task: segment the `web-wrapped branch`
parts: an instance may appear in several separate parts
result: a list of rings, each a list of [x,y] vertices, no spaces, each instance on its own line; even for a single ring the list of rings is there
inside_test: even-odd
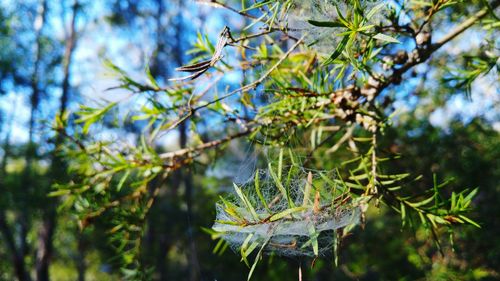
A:
[[[263,253],[275,253],[282,256],[322,256],[332,250],[336,235],[336,230],[357,223],[360,218],[360,210],[353,202],[346,188],[341,185],[332,172],[322,171],[309,171],[293,166],[287,169],[274,171],[271,164],[268,170],[261,170],[256,172],[254,179],[240,186],[234,184],[236,196],[222,199],[217,205],[217,217],[213,228],[235,251],[240,252],[244,259],[257,249],[261,249]]]

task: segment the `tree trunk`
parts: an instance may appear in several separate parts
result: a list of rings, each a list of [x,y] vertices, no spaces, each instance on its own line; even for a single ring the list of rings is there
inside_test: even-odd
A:
[[[5,215],[4,210],[0,210],[0,230],[11,253],[12,257],[12,261],[15,272],[15,277],[16,275],[19,281],[26,281],[30,280],[29,276],[25,268],[24,258],[22,254],[16,247],[14,237],[7,223]]]
[[[158,280],[163,281],[170,280],[168,273],[168,262],[167,255],[170,248],[173,245],[172,236],[168,234],[171,229],[168,224],[168,223],[156,226],[152,226],[153,220],[151,220],[149,231],[150,246],[156,245],[159,249],[150,249],[150,252],[156,254],[154,263],[158,274]],[[156,48],[151,59],[150,71],[155,78],[159,81],[165,80],[168,70],[165,66],[169,63],[164,60],[167,53],[165,39],[166,29],[161,20],[166,16],[166,9],[164,0],[156,0],[157,8],[155,17],[156,19]],[[171,187],[168,191],[169,195],[165,196],[161,202],[157,204],[171,204],[175,199],[171,201],[167,198],[178,198],[178,187],[180,183],[175,176]]]
[[[86,249],[86,244],[83,235],[83,233],[81,233],[78,238],[78,244],[77,249],[78,247],[77,261],[78,281],[85,281],[86,269],[85,255]]]
[[[50,262],[53,250],[53,240],[57,219],[57,214],[55,206],[57,205],[57,199],[51,199],[52,203],[47,206],[38,237],[38,247],[36,257],[36,275],[38,281],[49,281],[50,277],[49,272]],[[70,28],[67,38],[63,60],[63,72],[62,93],[60,101],[59,113],[59,117],[62,118],[67,110],[67,105],[70,92],[70,70],[73,54],[76,44],[76,33],[75,26],[79,5],[78,1],[75,1],[72,6],[72,14]],[[61,179],[65,169],[64,161],[57,154],[63,141],[61,134],[57,134],[55,142],[55,151],[53,152],[51,170],[52,176],[52,180],[56,181]]]
[[[49,273],[50,258],[51,258],[53,247],[53,237],[55,229],[56,215],[55,209],[51,209],[53,210],[48,210],[42,223],[38,236],[38,247],[36,257],[36,277],[38,281],[46,281],[50,280]]]
[[[186,215],[187,223],[188,251],[188,255],[189,269],[188,269],[190,281],[196,281],[200,279],[200,268],[198,259],[197,255],[196,244],[194,239],[193,230],[192,223],[193,225],[193,201],[192,194],[193,190],[192,179],[191,175],[188,169],[184,169],[181,173],[181,177],[185,190],[185,199],[187,207],[187,211]],[[186,122],[182,122],[179,126],[180,136],[180,145],[181,149],[187,147],[187,127]]]
[[[26,165],[24,170],[23,185],[26,189],[27,198],[32,194],[33,189],[31,177],[32,166],[32,162],[36,153],[36,149],[34,143],[34,134],[36,115],[38,109],[40,98],[39,78],[40,66],[42,59],[42,32],[46,21],[47,9],[47,1],[43,0],[38,8],[37,19],[34,26],[36,42],[35,45],[35,53],[34,68],[31,79],[31,93],[30,102],[31,108],[30,113],[28,139],[28,143],[25,156],[26,161]],[[19,216],[20,225],[19,236],[19,240],[20,242],[18,254],[21,257],[15,257],[15,263],[23,263],[22,267],[25,267],[24,262],[24,256],[28,254],[27,234],[29,231],[29,221],[30,221],[27,202],[21,202],[21,212]],[[21,265],[15,265],[17,271],[19,271],[18,276],[20,280],[28,280],[30,275],[21,273]]]
[[[185,200],[187,207],[186,215],[187,223],[188,251],[187,250],[188,266],[188,279],[191,281],[196,281],[200,279],[200,267],[197,254],[196,245],[194,238],[192,225],[193,223],[193,200],[192,196],[193,190],[192,177],[188,169],[180,170],[181,180],[185,189]],[[174,54],[177,65],[183,65],[183,50],[182,46],[183,22],[183,18],[181,12],[183,9],[183,0],[178,0],[178,11],[176,25],[176,45],[174,49]],[[188,129],[186,121],[179,124],[180,146],[181,149],[187,146]]]
[[[42,32],[46,21],[47,7],[47,1],[43,0],[39,8],[36,23],[40,23],[34,26],[35,30],[36,45],[35,46],[35,55],[34,70],[32,74],[31,82],[31,86],[32,92],[30,100],[31,104],[31,108],[29,126],[29,145],[33,147],[33,138],[35,121],[39,103],[40,99],[39,78],[40,66],[42,59]]]
[[[2,208],[0,211],[0,232],[4,238],[4,240],[11,254],[14,271],[15,276],[21,281],[28,280],[28,275],[25,268],[24,256],[17,248],[15,241],[14,236],[10,227],[7,222],[5,214],[5,210]],[[16,103],[8,122],[6,122],[6,135],[3,147],[4,154],[0,166],[0,190],[5,190],[6,187],[3,181],[8,173],[6,171],[7,167],[7,162],[10,155],[10,138],[12,125],[14,121],[14,114],[16,111],[17,103]]]
[[[70,27],[69,34],[66,39],[66,43],[64,56],[63,61],[63,74],[62,93],[60,101],[60,105],[59,116],[62,117],[65,113],[67,109],[67,105],[69,97],[70,91],[70,67],[71,67],[74,50],[76,46],[76,36],[77,36],[75,28],[76,24],[76,19],[78,14],[79,4],[77,0],[75,0],[72,6],[72,15]]]

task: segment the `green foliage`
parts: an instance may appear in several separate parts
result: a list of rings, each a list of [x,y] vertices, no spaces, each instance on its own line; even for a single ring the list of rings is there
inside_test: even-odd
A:
[[[484,77],[494,69],[498,72],[500,69],[500,65],[498,61],[499,53],[498,49],[500,46],[499,44],[488,40],[479,54],[468,54],[463,56],[460,60],[461,68],[454,69],[450,70],[450,74],[442,80],[456,90],[464,90],[469,98],[471,97],[471,93],[472,83],[480,77]]]
[[[445,11],[463,8],[458,1],[410,1],[395,8],[371,1],[315,1],[308,2],[312,12],[326,4],[336,15],[326,20],[314,13],[302,20],[308,25],[295,37],[287,21],[298,5],[297,1],[242,2],[240,9],[228,9],[249,19],[242,30],[232,30],[224,46],[215,47],[209,36],[199,33],[190,52],[193,64],[206,59],[224,48],[225,53],[209,64],[215,71],[198,78],[202,87],[191,80],[160,86],[148,66],[145,71],[148,82],[142,83],[111,62],[104,63],[118,79],[118,88],[128,91],[131,95],[126,99],[96,107],[82,106],[75,114],[74,131],[68,136],[64,152],[73,178],[69,183],[56,185],[51,195],[65,198],[61,209],[69,209],[77,216],[82,229],[98,224],[105,229],[114,251],[114,262],[126,279],[145,280],[152,278],[154,269],[144,253],[146,230],[153,222],[148,221],[160,193],[182,186],[178,180],[196,175],[208,180],[205,169],[230,156],[229,142],[243,138],[269,151],[279,148],[278,161],[268,158],[258,162],[258,167],[264,167],[268,177],[262,178],[258,169],[253,176],[250,187],[232,182],[235,198],[222,195],[216,208],[225,215],[215,220],[215,231],[207,230],[218,241],[212,252],[220,254],[236,237],[241,260],[249,267],[248,279],[259,270],[257,266],[265,254],[279,253],[282,247],[292,248],[297,256],[321,256],[325,244],[332,250],[336,264],[343,241],[353,234],[369,240],[352,222],[329,228],[327,236],[315,223],[305,223],[301,237],[283,235],[277,239],[272,231],[263,236],[251,229],[320,220],[342,221],[343,216],[334,212],[347,208],[353,218],[359,213],[360,224],[370,233],[382,231],[384,222],[404,231],[395,235],[408,238],[410,229],[415,230],[416,241],[433,240],[441,252],[446,251],[442,236],[451,234],[458,225],[481,226],[470,214],[478,190],[474,184],[453,184],[450,179],[439,183],[437,179],[449,175],[437,173],[429,181],[428,172],[409,166],[402,170],[397,163],[403,159],[397,152],[388,152],[396,143],[391,134],[406,123],[393,124],[391,104],[400,83],[415,83],[406,73],[428,59],[444,45],[481,19],[488,18],[491,7],[481,8],[465,28],[447,30],[449,25],[461,24],[447,18]],[[439,81],[470,89],[476,79],[491,72],[497,65],[497,55],[464,55],[466,67]],[[363,274],[371,249],[361,247],[359,242],[345,250],[360,254],[359,260],[350,265],[355,273]],[[219,81],[230,71],[245,72],[243,84],[235,89],[217,87]],[[429,261],[416,258],[415,249],[404,246],[404,253],[412,266],[424,272]],[[329,35],[336,44],[328,50],[313,49],[327,39],[321,37],[309,44],[304,43],[316,32]],[[159,148],[162,138],[178,129],[180,148]],[[433,19],[447,36],[437,40],[426,34]],[[141,128],[140,134],[130,143],[120,133],[127,132],[128,125]],[[386,247],[391,250],[405,245],[401,237]],[[484,23],[489,30],[498,25],[490,19]],[[441,276],[437,269],[428,276]],[[228,8],[227,4],[217,2],[212,4]],[[291,39],[290,45],[283,43],[282,38]],[[188,193],[188,183],[184,183],[184,192]],[[223,188],[216,182],[217,193]]]

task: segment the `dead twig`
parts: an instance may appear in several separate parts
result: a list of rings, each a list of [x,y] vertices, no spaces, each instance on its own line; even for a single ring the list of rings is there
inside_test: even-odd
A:
[[[177,71],[194,73],[187,76],[169,79],[169,81],[180,81],[189,79],[193,80],[199,77],[209,69],[215,65],[223,57],[222,52],[225,46],[227,46],[230,42],[234,41],[230,32],[229,27],[225,26],[221,32],[219,36],[215,51],[211,58],[211,59],[199,62],[194,64],[183,66],[176,68]]]

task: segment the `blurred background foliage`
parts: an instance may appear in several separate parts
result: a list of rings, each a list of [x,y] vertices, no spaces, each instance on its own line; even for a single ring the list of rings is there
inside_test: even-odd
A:
[[[173,151],[223,137],[236,128],[231,122],[243,111],[246,115],[271,120],[267,134],[280,136],[283,123],[288,136],[297,128],[288,124],[297,120],[284,114],[288,109],[300,106],[285,98],[287,108],[272,108],[274,100],[263,94],[252,100],[247,91],[232,102],[237,110],[227,110],[227,104],[216,103],[205,113],[192,116],[191,122],[182,122],[157,143],[142,145],[141,135],[155,135],[155,129],[173,123],[180,107],[200,85],[188,84],[183,89],[168,82],[177,67],[209,56],[223,26],[227,25],[237,32],[253,21],[227,9],[184,0],[64,0],[58,1],[36,0],[15,1],[5,0],[0,5],[0,280],[120,280],[127,278],[162,280],[245,280],[249,270],[233,251],[214,252],[217,243],[202,229],[211,227],[215,217],[215,205],[220,195],[229,191],[233,181],[251,160],[248,153],[252,146],[247,140],[236,139],[223,150],[208,151],[192,163],[163,177],[152,178],[142,184],[145,194],[154,194],[154,204],[148,205],[149,198],[138,197],[128,205],[102,212],[100,208],[113,201],[106,184],[85,181],[94,177],[100,159],[91,158],[106,150],[120,148],[120,140],[131,140],[138,149],[124,148],[122,161],[136,168],[120,183],[123,176],[111,180],[114,187],[158,173],[158,166],[133,166],[127,159],[127,152],[139,158]],[[426,228],[416,223],[402,227],[401,215],[382,204],[369,209],[364,227],[355,229],[342,242],[339,253],[340,264],[335,267],[332,258],[318,259],[312,268],[310,261],[272,256],[263,260],[254,273],[255,280],[296,280],[300,263],[306,280],[498,280],[500,276],[500,223],[496,216],[500,213],[500,123],[498,1],[392,1],[418,22],[424,21],[432,6],[447,4],[432,20],[432,34],[438,37],[485,6],[493,5],[492,15],[432,55],[431,60],[419,65],[376,98],[388,114],[396,113],[377,140],[380,154],[399,156],[384,163],[384,171],[422,175],[421,181],[412,183],[410,193],[420,195],[437,182],[449,182],[439,192],[448,199],[455,192],[479,188],[469,216],[482,227],[460,226],[451,234],[448,229],[440,229],[441,245],[439,249]],[[218,97],[260,75],[268,68],[250,68],[279,58],[293,45],[277,37],[265,37],[254,45],[262,61],[250,60],[241,69],[226,61],[214,73],[226,73],[212,95]],[[333,169],[351,157],[347,150],[329,154],[320,149],[313,151],[314,167]],[[272,86],[292,80],[297,65],[307,66],[308,55],[298,53],[282,64],[283,75],[272,76]],[[387,44],[374,62],[390,64],[383,55],[414,48],[413,41],[399,38],[404,45]],[[68,181],[72,189],[89,188],[95,192],[92,196],[69,201],[57,196],[68,195]],[[255,1],[219,1],[237,9],[251,6]],[[320,144],[326,149],[335,145],[342,136],[335,135]],[[120,265],[134,263],[138,257],[140,273],[130,271]],[[296,147],[309,142],[311,132],[305,129]],[[353,63],[347,55],[336,58],[338,65]],[[126,107],[107,107],[110,102],[118,102],[131,101]],[[81,216],[81,210],[95,210],[100,216]],[[312,110],[302,116],[306,121],[317,117]],[[276,13],[275,0],[263,7]],[[323,70],[318,67],[309,77],[321,77]],[[259,106],[270,104],[263,112],[251,111]],[[134,118],[128,115],[133,109],[142,113]],[[92,126],[88,135],[83,133],[86,123]],[[328,84],[313,90],[332,90]],[[117,194],[127,195],[127,190],[118,188]],[[366,134],[359,125],[354,133]],[[260,11],[250,10],[249,15],[259,15]],[[307,79],[300,78],[301,86],[307,85]],[[248,32],[260,32],[256,25]],[[238,50],[239,57],[245,57],[244,51]],[[353,80],[340,80],[339,85]]]

